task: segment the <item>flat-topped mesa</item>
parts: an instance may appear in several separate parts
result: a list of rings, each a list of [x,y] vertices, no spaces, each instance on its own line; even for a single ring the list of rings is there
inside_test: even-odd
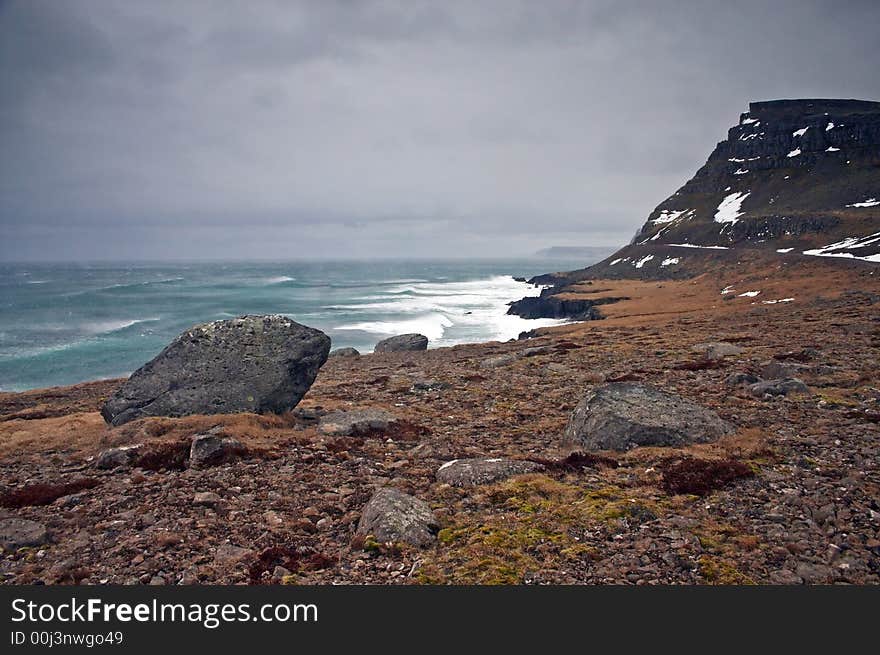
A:
[[[858,113],[880,112],[880,102],[851,99],[782,99],[778,100],[750,102],[748,113],[742,114],[740,122],[747,118],[764,118],[768,120],[773,120],[814,115]]]

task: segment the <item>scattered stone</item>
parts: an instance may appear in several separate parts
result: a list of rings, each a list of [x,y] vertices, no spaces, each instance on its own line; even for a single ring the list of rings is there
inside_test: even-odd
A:
[[[485,359],[480,363],[481,368],[497,368],[511,364],[518,359],[517,355],[511,354],[507,354]]]
[[[329,357],[344,357],[342,358],[351,357],[359,357],[361,354],[357,349],[349,347],[340,348],[333,350],[329,353]]]
[[[108,449],[101,452],[97,457],[95,461],[95,467],[99,469],[111,470],[120,467],[128,467],[133,464],[143,444],[134,444],[136,445],[125,446]]]
[[[531,357],[546,354],[553,352],[553,347],[545,345],[543,346],[538,346],[526,348],[522,350],[520,354],[524,357]]]
[[[363,410],[339,411],[333,411],[322,417],[319,428],[320,432],[325,435],[340,436],[361,435],[376,431],[381,432],[387,431],[391,424],[397,421],[396,417],[383,410],[375,409],[361,409]]]
[[[444,390],[450,388],[452,385],[442,381],[436,380],[419,380],[414,382],[410,390],[414,392],[437,391]]]
[[[115,427],[142,417],[249,412],[260,413],[282,413],[295,407],[312,384],[329,351],[330,339],[322,332],[299,324],[286,317],[277,316],[248,316],[198,325],[181,334],[155,358],[139,369],[118,389],[102,408],[102,416]]]
[[[559,374],[567,374],[572,372],[571,368],[565,365],[556,362],[552,362],[547,364],[546,368],[548,372]]]
[[[215,552],[215,563],[220,564],[234,564],[252,556],[254,554],[252,550],[230,544],[224,544],[219,546]]]
[[[0,520],[0,546],[5,551],[14,551],[20,548],[38,546],[48,542],[49,536],[45,525],[35,521],[18,518],[7,518]]]
[[[503,458],[469,458],[453,460],[444,464],[437,470],[436,475],[437,480],[454,486],[461,487],[475,486],[494,482],[518,475],[539,472],[546,468],[542,465],[535,462]]]
[[[393,488],[383,488],[376,492],[364,508],[356,532],[361,535],[371,535],[380,542],[402,542],[421,547],[427,546],[434,542],[439,526],[429,505],[423,501]]]
[[[196,492],[193,499],[193,504],[201,506],[216,507],[222,503],[222,498],[217,494],[213,492]]]
[[[725,380],[725,384],[732,387],[743,386],[754,384],[760,381],[760,378],[754,375],[747,373],[735,373],[728,376]]]
[[[744,349],[734,344],[726,342],[712,342],[697,344],[692,347],[692,350],[702,355],[706,360],[719,360],[729,356],[735,356],[743,353]]]
[[[393,352],[422,351],[427,349],[428,339],[425,335],[413,333],[395,336],[385,339],[376,344],[374,351],[378,353],[383,352]]]
[[[590,450],[611,450],[624,451],[639,446],[679,446],[689,444],[710,442],[732,431],[732,427],[714,412],[679,396],[667,393],[648,386],[630,383],[612,383],[599,388],[587,394],[576,407],[562,436],[565,443]]]
[[[217,434],[208,433],[197,435],[193,438],[190,450],[189,467],[194,468],[205,468],[230,462],[243,456],[246,452],[244,445],[239,441],[230,437],[222,437]]]
[[[768,380],[756,383],[749,386],[750,393],[756,397],[773,396],[787,396],[793,393],[808,393],[809,389],[804,382],[796,378],[784,379]]]
[[[792,362],[785,362],[774,361],[764,364],[760,371],[760,377],[765,380],[776,380],[796,378],[804,372],[809,366]]]

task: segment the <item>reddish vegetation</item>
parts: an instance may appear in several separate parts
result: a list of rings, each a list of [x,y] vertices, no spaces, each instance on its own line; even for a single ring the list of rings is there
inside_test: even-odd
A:
[[[20,508],[30,506],[47,505],[62,497],[99,486],[101,482],[94,478],[81,478],[68,483],[57,484],[41,483],[26,485],[20,488],[4,494],[0,497],[0,506],[10,508]]]
[[[186,468],[191,444],[189,440],[181,440],[173,442],[159,442],[146,445],[138,455],[136,465],[141,468],[152,471],[169,470],[182,470]]]
[[[282,567],[292,573],[305,570],[321,570],[333,566],[337,563],[337,559],[308,548],[295,549],[287,546],[272,546],[261,551],[254,562],[249,566],[249,575],[252,582],[257,583],[261,582],[267,573],[271,575],[278,566]]]
[[[549,471],[574,472],[581,471],[584,467],[595,468],[617,468],[619,465],[618,461],[610,457],[597,454],[576,451],[561,459],[531,458],[531,461],[541,464]]]
[[[754,476],[753,470],[748,466],[740,461],[732,459],[716,460],[707,460],[689,457],[682,459],[668,459],[661,465],[662,477],[661,487],[670,494],[690,494],[703,496],[723,487],[735,480]]]

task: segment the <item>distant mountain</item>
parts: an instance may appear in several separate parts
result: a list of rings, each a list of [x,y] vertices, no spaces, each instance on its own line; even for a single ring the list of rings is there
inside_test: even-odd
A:
[[[652,211],[632,242],[598,264],[555,278],[559,284],[580,279],[609,277],[672,278],[696,275],[720,259],[734,259],[745,249],[771,257],[824,256],[880,263],[880,102],[837,99],[804,99],[753,102],[694,176]]]
[[[534,256],[549,258],[600,258],[606,256],[614,251],[614,247],[576,246],[554,246],[537,251]]]

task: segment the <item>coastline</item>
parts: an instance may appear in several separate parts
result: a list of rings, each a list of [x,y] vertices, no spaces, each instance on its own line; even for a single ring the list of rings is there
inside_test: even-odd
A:
[[[876,308],[876,279],[851,268],[821,266],[767,276],[768,268],[737,279],[738,287],[760,288],[761,296],[726,299],[719,291],[731,283],[724,272],[687,281],[595,280],[585,291],[629,298],[604,307],[606,318],[540,330],[533,339],[328,360],[301,404],[291,413],[277,416],[244,414],[143,419],[112,429],[96,411],[116,381],[0,396],[0,462],[6,491],[35,481],[56,485],[88,478],[98,485],[43,505],[1,509],[0,514],[44,522],[52,537],[39,558],[7,553],[0,568],[6,581],[147,584],[275,582],[273,548],[294,546],[316,557],[287,570],[297,583],[577,583],[876,582],[870,544],[850,538],[844,558],[826,559],[827,539],[799,518],[826,505],[854,458],[874,451],[874,402],[868,390],[878,375],[872,332],[860,330]],[[737,427],[734,433],[712,444],[609,453],[589,464],[545,470],[477,488],[449,486],[436,478],[438,468],[467,456],[562,463],[570,449],[559,439],[569,415],[585,391],[612,382],[629,380],[673,390],[713,409]],[[390,485],[423,498],[441,521],[436,543],[428,548],[371,546],[357,539],[356,529],[362,508],[376,488]],[[95,469],[94,458],[106,448],[144,444],[170,449],[193,435],[211,430],[240,441],[250,453],[240,460],[209,470]],[[663,483],[671,461],[744,461],[756,475],[712,490],[711,500],[667,491]],[[730,375],[757,370],[773,361],[799,366],[809,394],[761,399],[724,382]],[[851,479],[839,510],[819,524],[839,534],[873,534],[864,525],[877,460],[860,460],[865,477]],[[327,413],[366,409],[386,412],[398,422],[364,437],[328,434],[320,425]],[[693,347],[714,340],[735,343],[743,353],[713,363],[702,360]],[[776,491],[780,485],[797,490],[797,505]],[[210,506],[193,500],[203,491],[217,494]],[[819,352],[812,361],[787,359],[802,351]],[[763,304],[765,299],[796,297],[787,304]],[[781,561],[778,551],[793,543],[798,545]]]

